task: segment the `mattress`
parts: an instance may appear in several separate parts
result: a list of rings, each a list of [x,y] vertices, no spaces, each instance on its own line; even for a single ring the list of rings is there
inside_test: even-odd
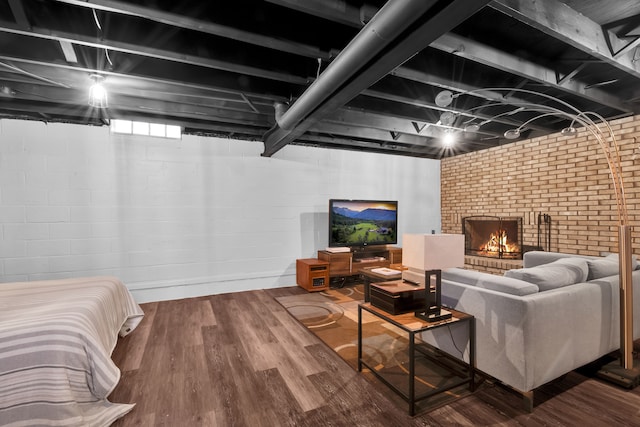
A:
[[[123,337],[132,332],[142,319],[144,313],[122,282],[113,276],[0,284],[0,425],[13,427],[37,425],[46,426],[101,426],[108,425],[131,410],[134,405],[110,403],[107,398],[120,380],[120,371],[111,358],[119,335]]]

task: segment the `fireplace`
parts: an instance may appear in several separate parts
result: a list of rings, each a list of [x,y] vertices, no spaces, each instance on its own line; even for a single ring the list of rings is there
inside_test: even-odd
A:
[[[472,216],[463,218],[463,233],[465,236],[465,255],[469,255],[507,259],[522,259],[523,251],[523,246],[522,217],[516,217]]]

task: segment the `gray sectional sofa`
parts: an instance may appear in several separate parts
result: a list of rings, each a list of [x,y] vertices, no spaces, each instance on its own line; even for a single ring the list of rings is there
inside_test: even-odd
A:
[[[535,251],[525,253],[522,269],[510,270],[503,276],[456,268],[445,270],[442,275],[442,304],[474,315],[476,324],[476,365],[477,369],[522,393],[526,407],[532,410],[534,389],[575,369],[591,362],[619,348],[619,282],[617,253],[604,258]],[[454,355],[468,359],[468,342],[465,330],[452,326],[448,332],[423,334],[423,339]],[[634,338],[640,338],[640,270],[634,258],[633,284],[634,294]]]

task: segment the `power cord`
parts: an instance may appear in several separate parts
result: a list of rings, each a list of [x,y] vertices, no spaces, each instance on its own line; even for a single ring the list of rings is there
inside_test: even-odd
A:
[[[462,350],[457,346],[452,333],[451,326],[452,325],[447,325],[447,329],[449,332],[450,337],[453,345],[455,348],[460,354],[461,359],[463,359],[464,354]]]

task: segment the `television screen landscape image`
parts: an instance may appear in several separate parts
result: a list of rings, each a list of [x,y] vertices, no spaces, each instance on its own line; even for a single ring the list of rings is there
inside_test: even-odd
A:
[[[357,200],[343,200],[331,199],[329,203],[329,247],[349,246],[356,246],[397,244],[397,201]]]

